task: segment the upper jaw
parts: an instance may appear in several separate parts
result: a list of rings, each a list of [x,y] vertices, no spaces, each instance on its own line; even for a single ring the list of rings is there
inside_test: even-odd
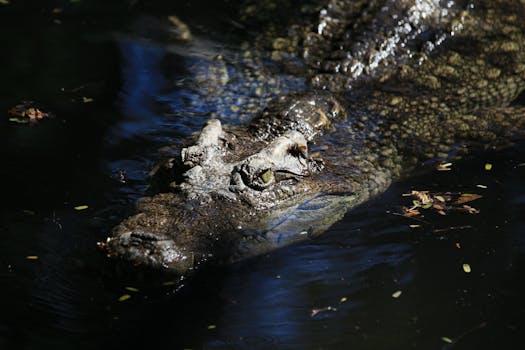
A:
[[[156,233],[143,230],[134,230],[130,231],[121,232],[108,239],[106,243],[106,249],[109,255],[116,255],[138,266],[145,266],[168,269],[174,271],[179,271],[182,275],[192,268],[193,260],[185,251],[175,245],[175,241],[171,238]]]
[[[254,230],[262,232],[267,229],[266,215],[252,216],[255,212],[273,208],[276,212],[285,212],[311,194],[312,183],[309,179],[311,174],[322,167],[322,163],[309,157],[307,141],[303,133],[295,130],[289,130],[267,142],[255,139],[249,135],[236,136],[223,130],[219,120],[210,120],[200,134],[195,144],[181,150],[181,160],[187,170],[182,174],[183,181],[177,185],[175,193],[163,194],[167,197],[158,203],[142,205],[143,216],[148,220],[141,220],[140,214],[118,226],[106,244],[108,253],[118,256],[135,264],[166,269],[184,274],[206,259],[203,249],[185,241],[184,235],[205,241],[213,238],[207,237],[209,225],[198,220],[212,220],[217,223],[223,221],[225,229],[252,226]],[[175,222],[162,224],[158,219],[160,211]],[[192,211],[207,211],[207,218],[194,218]],[[225,199],[233,204],[229,209],[221,199]],[[247,153],[251,149],[256,150],[251,154]],[[153,198],[162,197],[161,193]],[[182,218],[179,223],[175,218]]]

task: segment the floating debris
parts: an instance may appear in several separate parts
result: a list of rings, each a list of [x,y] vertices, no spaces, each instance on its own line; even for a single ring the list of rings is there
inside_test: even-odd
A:
[[[347,302],[348,298],[347,300],[347,297],[343,297],[340,299],[340,303],[344,303]]]
[[[27,123],[30,121],[24,120],[23,120],[16,118],[9,118],[10,123],[11,122],[23,124]]]
[[[94,99],[92,98],[86,97],[82,97],[82,102],[85,103],[90,103],[94,101]]]
[[[453,343],[453,340],[451,338],[445,337],[441,337],[441,340],[446,343],[451,344]]]
[[[80,211],[85,210],[89,208],[88,205],[82,205],[78,206],[75,206],[74,209],[78,211]]]
[[[37,106],[36,102],[30,100],[26,100],[8,110],[8,114],[10,115],[9,121],[23,124],[28,123],[32,125],[45,118],[52,117],[49,113],[44,112]]]
[[[404,211],[403,215],[406,217],[410,217],[417,216],[421,215],[421,212],[417,210],[413,209],[409,209],[405,208]]]
[[[139,292],[139,289],[132,287],[125,287],[126,290],[132,292]]]
[[[455,202],[452,203],[455,205],[460,205],[482,198],[482,196],[478,194],[462,193],[460,196]]]
[[[34,255],[33,255],[26,256],[26,259],[29,260],[38,260],[39,258],[38,256]]]
[[[131,295],[129,294],[125,294],[121,296],[118,299],[119,302],[122,302],[127,300],[131,298]]]
[[[463,205],[463,209],[470,214],[479,214],[480,212],[479,210],[467,205]]]
[[[489,187],[485,185],[478,184],[477,186],[476,184],[476,187],[484,189],[487,189]]]
[[[451,171],[452,169],[451,170],[452,163],[440,163],[436,165],[436,170],[441,171]]]
[[[442,203],[446,202],[446,201],[443,196],[440,195],[436,195],[434,198],[441,202],[444,202]]]
[[[409,218],[421,215],[421,210],[434,209],[439,215],[446,215],[447,211],[453,210],[462,211],[472,214],[478,214],[479,210],[464,204],[483,197],[479,194],[465,193],[454,193],[450,192],[440,193],[432,193],[429,191],[418,191],[414,190],[409,193],[403,194],[403,196],[410,196],[415,198],[412,202],[412,207],[403,207],[401,215]]]
[[[467,274],[472,272],[471,266],[468,264],[466,263],[462,265],[462,267],[465,273],[467,273]]]
[[[182,21],[177,17],[173,15],[172,15],[167,18],[170,23],[173,27],[171,31],[174,35],[176,40],[185,41],[189,41],[191,38],[191,32],[188,26]]]
[[[492,170],[493,166],[491,163],[486,163],[484,167],[485,170],[488,171]]]
[[[402,291],[400,290],[396,291],[392,294],[392,297],[397,299],[398,298],[402,295]]]
[[[315,317],[318,314],[324,312],[329,312],[327,311],[336,312],[337,310],[337,308],[331,306],[327,306],[327,307],[316,309],[312,309],[311,312],[311,317]]]
[[[452,226],[444,228],[436,229],[435,228],[432,232],[436,233],[449,231],[454,230],[456,230],[469,229],[473,227],[470,225],[463,225],[461,226]]]
[[[216,329],[218,327],[216,325],[212,324],[210,325],[208,325],[207,329],[210,330]]]
[[[127,178],[126,171],[122,169],[119,169],[118,171],[118,175],[119,181],[120,183],[125,184],[127,182]]]

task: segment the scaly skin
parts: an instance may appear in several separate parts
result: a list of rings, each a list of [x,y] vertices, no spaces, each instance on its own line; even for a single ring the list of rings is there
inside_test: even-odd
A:
[[[138,213],[117,226],[107,244],[109,253],[134,264],[166,269],[183,275],[205,263],[226,263],[252,256],[320,234],[353,207],[386,190],[391,183],[408,174],[423,161],[455,158],[475,148],[500,147],[525,134],[525,108],[511,104],[525,87],[525,5],[525,1],[502,1],[442,2],[429,0],[373,1],[332,0],[320,11],[317,22],[297,25],[289,36],[271,44],[272,58],[278,62],[297,54],[303,58],[304,74],[310,74],[311,86],[308,90],[290,93],[276,98],[246,126],[225,130],[216,118],[208,123],[193,146],[183,149],[173,191],[145,198],[138,205]],[[288,41],[295,43],[291,49],[281,50]]]

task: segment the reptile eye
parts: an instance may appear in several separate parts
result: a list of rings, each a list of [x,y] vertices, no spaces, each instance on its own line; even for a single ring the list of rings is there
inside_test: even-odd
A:
[[[266,169],[268,170],[263,171],[259,176],[264,183],[266,184],[270,182],[272,177],[272,173],[271,169]]]

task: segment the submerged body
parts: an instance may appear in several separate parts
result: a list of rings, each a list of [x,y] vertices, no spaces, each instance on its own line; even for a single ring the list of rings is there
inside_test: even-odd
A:
[[[280,61],[299,56],[311,82],[308,89],[277,97],[246,126],[227,129],[216,119],[210,120],[193,145],[182,150],[173,178],[171,191],[142,199],[138,205],[138,213],[117,226],[107,244],[109,253],[135,264],[166,269],[183,275],[206,262],[232,262],[321,234],[353,207],[386,190],[390,184],[426,161],[438,161],[460,156],[473,148],[500,147],[525,134],[525,107],[512,104],[525,87],[525,26],[520,19],[525,17],[525,3],[521,1],[439,1],[435,0],[363,1],[334,0],[319,9],[317,20],[271,42],[273,60]]]

